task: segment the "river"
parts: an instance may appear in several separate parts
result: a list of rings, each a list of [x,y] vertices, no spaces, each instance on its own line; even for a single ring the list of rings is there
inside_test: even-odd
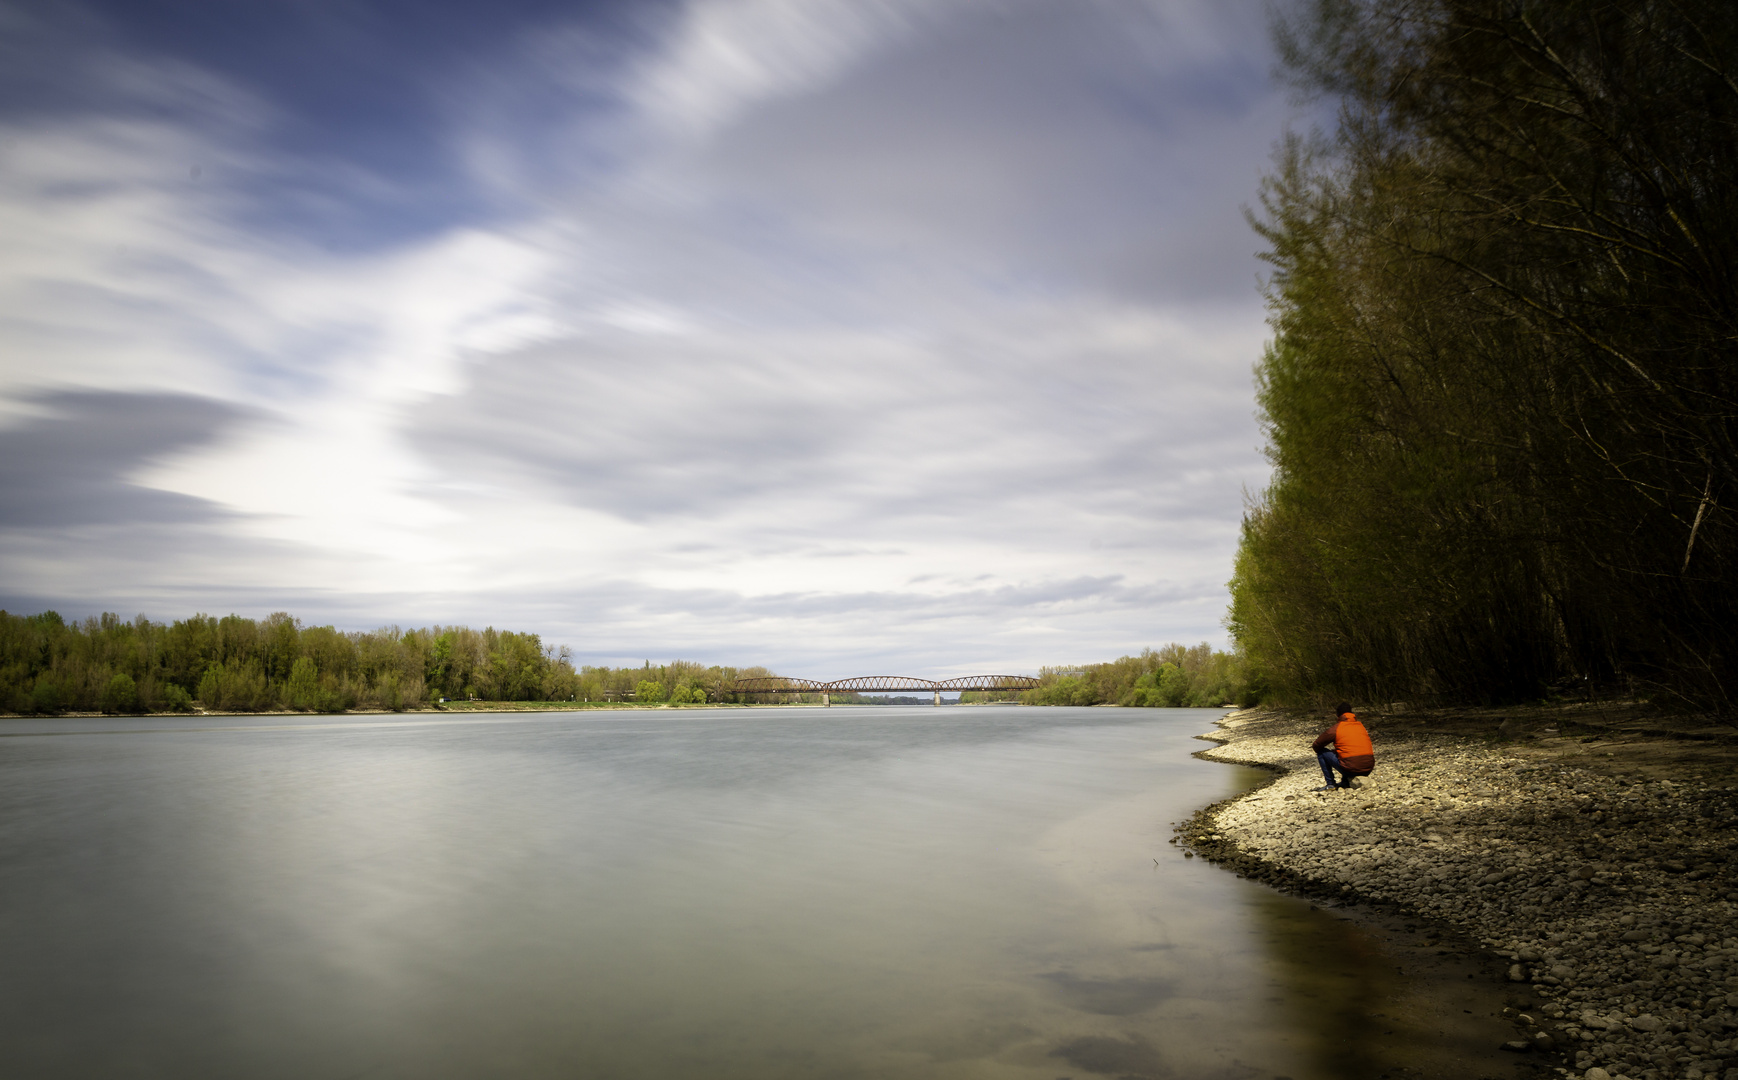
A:
[[[1347,932],[1327,914],[1179,853],[1170,824],[1261,779],[1258,772],[1191,759],[1219,711],[953,706],[505,714],[0,720],[0,1073],[12,1077],[482,1078],[793,1078],[1324,1077],[1336,1075],[1335,1018],[1361,1010],[1355,957],[1327,943]]]

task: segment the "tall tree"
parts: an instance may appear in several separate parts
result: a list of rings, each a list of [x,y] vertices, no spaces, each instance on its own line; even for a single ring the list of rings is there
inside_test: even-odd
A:
[[[1302,20],[1280,27],[1281,50],[1300,87],[1337,96],[1342,110],[1332,139],[1288,143],[1264,196],[1275,339],[1258,372],[1275,480],[1247,517],[1233,590],[1232,630],[1279,685],[1300,697],[1345,694],[1512,700],[1570,682],[1629,686],[1726,712],[1735,704],[1732,482],[1738,462],[1738,295],[1738,196],[1729,180],[1738,156],[1738,8],[1713,2],[1319,0]]]

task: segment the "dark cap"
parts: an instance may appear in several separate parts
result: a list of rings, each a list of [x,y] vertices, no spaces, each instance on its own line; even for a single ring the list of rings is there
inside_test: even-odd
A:
[[[1341,716],[1350,713],[1354,711],[1351,705],[1344,702],[1342,702],[1335,706],[1335,716]]]

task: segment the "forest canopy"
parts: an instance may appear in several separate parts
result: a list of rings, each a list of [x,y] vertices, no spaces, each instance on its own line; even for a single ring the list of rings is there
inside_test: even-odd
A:
[[[0,611],[0,709],[21,713],[190,711],[196,706],[223,711],[295,710],[333,712],[356,708],[403,709],[448,700],[684,703],[714,700],[740,672],[733,668],[684,662],[636,667],[574,667],[569,649],[546,646],[537,634],[451,626],[406,630],[393,626],[370,632],[342,632],[330,626],[305,627],[285,612],[260,620],[234,615],[219,618],[202,615],[164,625],[141,616],[129,622],[111,614],[68,623],[53,611],[25,617]],[[763,667],[740,671],[742,675],[769,674]]]
[[[1146,649],[1138,656],[1125,656],[1113,661],[1074,668],[1046,667],[1040,670],[1040,687],[1019,695],[1023,703],[1041,705],[1119,705],[1133,707],[1214,707],[1226,704],[1249,705],[1260,703],[1263,687],[1252,681],[1239,655],[1213,650],[1206,642],[1192,647],[1173,643],[1156,650]]]
[[[366,632],[342,632],[331,626],[307,627],[281,611],[261,620],[201,615],[164,625],[140,616],[129,622],[111,614],[69,622],[53,611],[27,617],[0,611],[0,710],[18,713],[210,711],[243,712],[274,710],[336,712],[360,708],[401,710],[451,701],[604,703],[650,705],[738,702],[729,689],[736,679],[772,676],[765,666],[733,667],[681,661],[625,667],[575,666],[569,648],[545,645],[538,634],[451,626],[406,630],[393,626]],[[1183,706],[1244,702],[1253,692],[1237,658],[1206,646],[1173,646],[1078,669],[1044,668],[1039,689],[1021,695],[962,694],[964,701],[1007,696],[1035,704]],[[819,694],[757,698],[764,703],[819,702]],[[835,693],[834,704],[880,703],[874,696]]]
[[[1300,88],[1340,103],[1335,131],[1286,141],[1264,190],[1257,228],[1268,244],[1271,343],[1256,372],[1273,480],[1245,516],[1228,626],[1252,665],[1283,699],[1503,703],[1560,693],[1633,694],[1730,715],[1734,696],[1734,418],[1738,413],[1738,6],[1709,0],[1609,3],[1580,0],[1320,0],[1278,32],[1285,66]]]

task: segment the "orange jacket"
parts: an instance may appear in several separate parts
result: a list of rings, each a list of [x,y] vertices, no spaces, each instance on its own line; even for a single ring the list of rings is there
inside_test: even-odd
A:
[[[1315,741],[1312,748],[1319,752],[1332,743],[1343,768],[1353,772],[1363,773],[1373,770],[1374,762],[1373,744],[1367,730],[1352,713],[1342,714],[1339,721],[1321,734]]]

